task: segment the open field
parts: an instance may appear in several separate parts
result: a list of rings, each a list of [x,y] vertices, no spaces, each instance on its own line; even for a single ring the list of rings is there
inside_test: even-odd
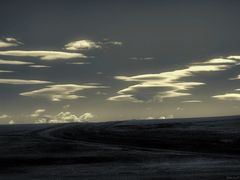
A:
[[[124,179],[182,179],[186,180],[195,179],[240,179],[240,116],[233,116],[232,117],[204,118],[167,120],[143,120],[121,121],[98,123],[45,124],[21,125],[0,125],[0,179],[6,180],[33,179]]]

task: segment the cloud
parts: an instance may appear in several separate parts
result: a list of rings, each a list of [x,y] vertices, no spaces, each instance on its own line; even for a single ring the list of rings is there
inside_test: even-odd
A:
[[[18,41],[14,38],[6,38],[2,40],[0,40],[0,48],[2,48],[15,47],[21,45],[22,44],[24,44]]]
[[[13,65],[24,65],[29,64],[33,64],[35,63],[22,61],[12,60],[4,60],[0,59],[0,64]]]
[[[9,51],[0,51],[0,55],[10,56],[25,57],[38,57],[43,60],[49,60],[47,61],[56,60],[61,60],[77,58],[86,58],[86,56],[80,53],[71,53],[67,52],[53,51],[28,51],[16,50],[13,50]]]
[[[226,58],[231,59],[233,59],[240,60],[240,56],[229,56]]]
[[[11,73],[15,71],[4,70],[0,70],[0,73]]]
[[[99,95],[104,96],[108,94],[106,92],[98,91],[97,90],[96,95]]]
[[[203,101],[199,100],[189,100],[185,101],[182,101],[182,103],[201,103]]]
[[[14,120],[10,120],[9,123],[10,125],[15,124],[15,121]]]
[[[12,117],[6,114],[2,114],[1,116],[0,114],[0,119],[4,119]]]
[[[50,68],[52,66],[40,65],[31,65],[28,67],[37,68]]]
[[[230,78],[230,80],[240,80],[240,75],[238,75],[238,76],[234,78]]]
[[[206,71],[204,72],[211,71],[220,71],[225,70],[230,66],[226,65],[197,65],[195,66],[191,66],[187,69],[185,70],[192,72],[202,72]]]
[[[67,109],[71,107],[70,106],[69,104],[66,105],[65,106],[64,104],[63,109]]]
[[[221,71],[227,70],[232,65],[228,63],[226,64],[222,64],[223,60],[211,60],[199,63],[196,65],[191,65],[186,68],[182,69],[165,72],[158,73],[154,74],[144,74],[133,76],[115,76],[115,80],[116,79],[129,82],[136,82],[136,84],[123,89],[117,92],[119,95],[108,98],[108,100],[118,101],[122,101],[126,98],[126,101],[138,102],[147,101],[155,101],[162,102],[166,98],[172,98],[192,95],[188,91],[193,88],[198,86],[206,84],[202,82],[189,82],[185,80],[182,80],[183,78],[195,76],[201,73]],[[215,62],[212,64],[208,64],[208,62]],[[221,64],[216,63],[221,61]],[[147,99],[146,96],[151,96]]]
[[[107,44],[112,45],[119,46],[123,45],[123,42],[117,41],[106,41],[104,42],[103,43],[103,44]]]
[[[136,103],[139,102],[144,102],[141,100],[139,100],[133,97],[133,95],[117,95],[119,96],[115,96],[108,98],[108,100],[113,101],[123,101],[136,102]]]
[[[65,123],[80,122],[84,122],[89,120],[90,119],[94,118],[94,116],[93,114],[88,112],[78,116],[78,115],[73,114],[70,112],[62,112],[58,113],[58,114],[54,116],[46,115],[37,119],[36,122],[37,123]]]
[[[86,50],[93,49],[102,48],[100,44],[96,42],[89,40],[81,40],[77,41],[74,41],[69,43],[65,45],[65,49],[68,50],[76,51],[77,50]]]
[[[153,101],[160,102],[161,102],[166,98],[171,98],[183,96],[188,96],[192,94],[184,92],[179,92],[175,90],[172,91],[160,92],[156,95],[153,97]]]
[[[15,79],[0,79],[0,84],[4,84],[19,85],[34,84],[43,84],[52,83],[49,81],[35,80],[31,80]]]
[[[66,64],[70,64],[79,65],[90,64],[90,62],[71,62],[73,63],[68,63]]]
[[[159,119],[163,119],[162,120],[167,118],[164,116],[160,116]]]
[[[181,107],[177,107],[176,110],[179,111],[183,111],[185,109]]]
[[[105,41],[101,42],[97,42],[90,40],[80,40],[71,42],[65,45],[65,49],[68,50],[72,51],[87,50],[96,49],[100,49],[104,47],[106,45],[121,46],[123,43],[119,41],[111,41],[106,39]]]
[[[143,118],[148,120],[157,119],[157,118],[151,116],[147,116],[149,117]]]
[[[1,116],[0,114],[0,119],[4,119],[5,120],[10,118],[12,117],[6,114],[2,114]],[[11,121],[10,119],[9,124],[14,124],[15,123],[12,119]]]
[[[195,66],[191,66],[185,69],[176,70],[157,74],[146,74],[134,76],[129,76],[131,77],[125,76],[115,76],[116,79],[127,81],[133,81],[144,82],[145,85],[151,85],[155,86],[157,85],[161,85],[178,80],[184,77],[194,76],[193,75],[193,73],[203,72],[214,71],[218,71],[225,70],[229,67],[226,65],[193,65]]]
[[[151,120],[154,119],[162,119],[160,120],[169,119],[173,119],[174,117],[174,115],[169,115],[165,116],[161,116],[157,117],[149,116],[143,119]]]
[[[220,100],[233,100],[240,101],[240,94],[238,93],[228,93],[221,95],[216,95],[212,97]]]
[[[212,59],[206,62],[203,63],[205,64],[235,64],[238,62],[236,60],[221,58],[215,58],[217,59]]]
[[[95,116],[91,113],[84,113],[83,115],[79,116],[79,118],[82,122],[84,120],[85,121],[89,119],[91,119]]]
[[[4,39],[8,42],[19,42],[15,39],[17,38],[8,37]]]
[[[73,100],[81,98],[85,98],[85,96],[82,96],[76,95],[77,92],[89,89],[105,88],[107,87],[96,85],[87,85],[69,84],[59,84],[57,85],[52,85],[48,86],[45,88],[28,92],[24,92],[19,95],[33,97],[41,97],[46,98],[52,101]]]
[[[35,110],[32,114],[29,115],[32,117],[38,117],[43,114],[46,110],[44,109],[39,109]]]
[[[156,58],[154,57],[132,57],[129,59],[134,60],[138,60],[142,61],[147,60],[154,60]]]
[[[79,117],[76,115],[75,115],[70,112],[60,112],[60,113],[56,115],[54,119],[50,120],[50,122],[53,121],[51,122],[55,122],[55,121],[59,123],[60,122],[70,122],[68,121],[73,122],[81,122],[81,120],[82,120],[80,116]]]

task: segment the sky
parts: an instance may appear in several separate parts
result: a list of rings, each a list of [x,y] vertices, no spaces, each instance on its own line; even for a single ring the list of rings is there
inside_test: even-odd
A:
[[[199,1],[181,0],[147,0],[143,1],[85,0],[76,1],[72,0],[0,0],[0,123],[49,123],[124,120],[129,119],[155,119],[197,117],[239,115],[240,105],[240,88],[239,84],[240,76],[240,20],[240,0],[203,0]]]

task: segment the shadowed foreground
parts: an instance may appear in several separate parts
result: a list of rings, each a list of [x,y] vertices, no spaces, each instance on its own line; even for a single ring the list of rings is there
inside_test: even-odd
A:
[[[31,125],[4,125],[0,126],[0,161],[1,163],[0,174],[0,180],[23,179],[119,179],[214,179],[220,180],[223,179],[240,179],[240,116],[234,116],[232,117],[205,118],[166,120],[139,120],[98,123],[47,124]]]

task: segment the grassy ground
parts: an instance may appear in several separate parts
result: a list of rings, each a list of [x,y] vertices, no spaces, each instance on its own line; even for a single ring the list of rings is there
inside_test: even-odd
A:
[[[240,179],[240,117],[235,116],[233,117],[210,118],[188,119],[164,120],[145,120],[121,121],[101,123],[48,124],[38,125],[4,125],[0,126],[0,180],[22,179],[219,179]]]

